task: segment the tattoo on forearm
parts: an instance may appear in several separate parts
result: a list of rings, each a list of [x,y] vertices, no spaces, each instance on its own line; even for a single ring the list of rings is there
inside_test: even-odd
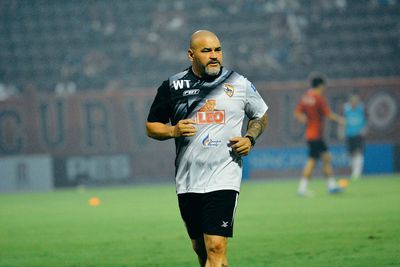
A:
[[[254,137],[255,138],[259,137],[261,134],[265,129],[268,123],[268,118],[267,114],[264,114],[261,118],[257,119],[250,120],[248,123],[247,131],[246,135],[250,135]]]

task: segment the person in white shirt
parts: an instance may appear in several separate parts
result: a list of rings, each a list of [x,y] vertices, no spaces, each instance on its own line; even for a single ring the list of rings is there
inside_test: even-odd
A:
[[[191,36],[188,54],[191,65],[188,69],[172,76],[161,84],[151,107],[146,125],[148,136],[158,140],[174,139],[176,144],[175,179],[180,211],[184,222],[201,266],[227,266],[227,238],[233,236],[233,225],[242,175],[242,157],[248,155],[256,140],[266,128],[268,120],[266,112],[268,108],[253,84],[241,75],[222,66],[222,48],[218,37],[210,31],[200,29]],[[249,118],[246,134],[242,137],[241,130],[245,115]]]

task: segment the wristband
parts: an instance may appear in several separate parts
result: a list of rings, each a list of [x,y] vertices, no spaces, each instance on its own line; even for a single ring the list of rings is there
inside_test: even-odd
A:
[[[252,148],[254,146],[256,142],[255,143],[255,138],[249,135],[244,136],[246,137],[250,140]]]

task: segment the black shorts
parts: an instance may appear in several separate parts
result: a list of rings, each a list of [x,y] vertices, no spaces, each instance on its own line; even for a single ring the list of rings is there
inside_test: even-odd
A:
[[[207,193],[188,193],[178,194],[178,199],[181,216],[186,225],[187,231],[191,239],[197,239],[203,236],[203,234],[214,235],[229,237],[233,237],[233,225],[239,192],[232,190],[221,190]]]
[[[319,159],[322,153],[326,152],[328,149],[324,141],[320,139],[321,140],[316,140],[308,141],[309,153],[309,157],[315,159]]]
[[[349,137],[347,139],[347,145],[348,151],[351,155],[354,151],[358,150],[361,152],[363,151],[364,147],[364,139],[362,136],[358,135],[359,136]]]

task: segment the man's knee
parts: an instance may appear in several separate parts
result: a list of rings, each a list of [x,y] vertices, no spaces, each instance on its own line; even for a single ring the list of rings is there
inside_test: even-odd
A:
[[[223,254],[225,251],[225,245],[223,243],[218,241],[216,242],[212,241],[214,242],[209,243],[209,244],[208,248],[207,248],[210,253],[219,254]]]
[[[322,159],[323,163],[330,163],[331,159],[330,153],[328,152],[324,152],[322,155]]]
[[[206,238],[206,245],[207,253],[210,254],[225,254],[226,252],[226,248],[227,244],[226,239],[225,237],[221,237],[217,236],[219,237],[210,237]]]

